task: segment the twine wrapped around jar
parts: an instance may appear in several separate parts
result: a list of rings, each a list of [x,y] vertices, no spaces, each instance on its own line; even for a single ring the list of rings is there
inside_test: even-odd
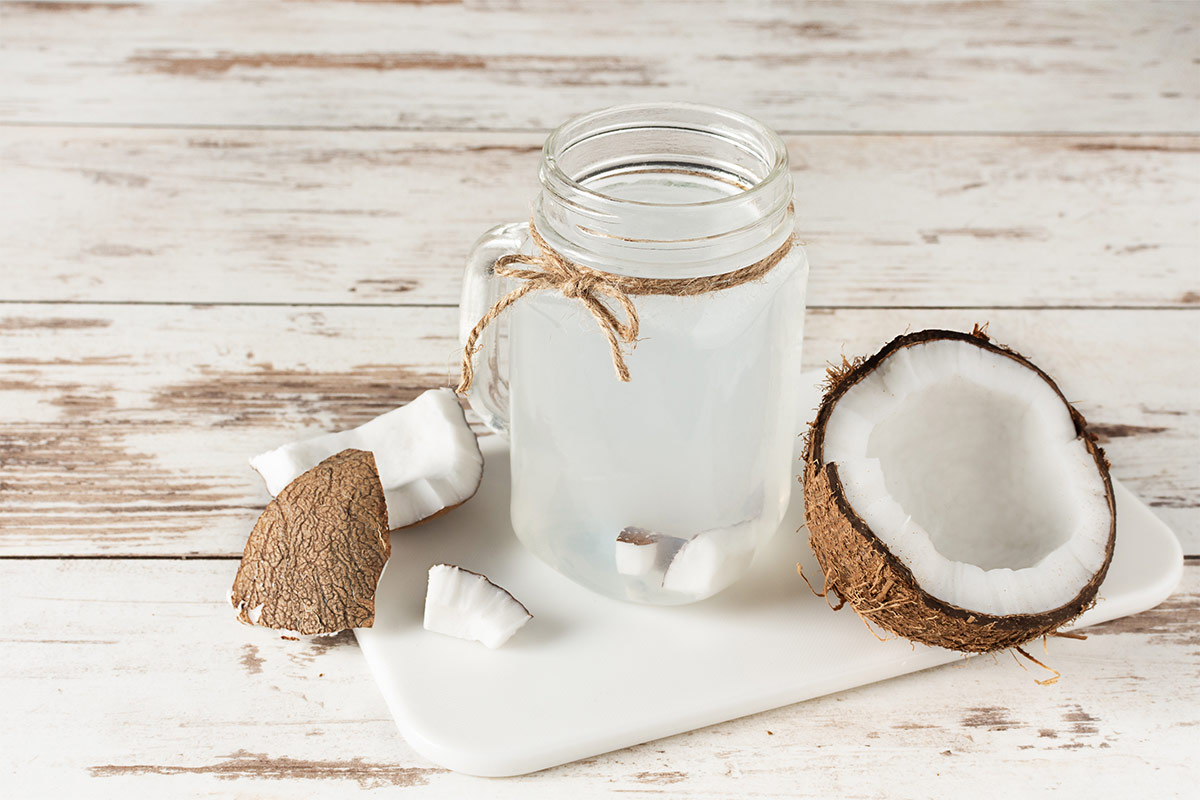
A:
[[[463,394],[471,388],[474,376],[473,358],[480,348],[478,341],[483,331],[507,309],[531,291],[554,290],[568,298],[577,299],[586,306],[609,341],[613,365],[618,379],[628,383],[630,376],[622,345],[636,345],[640,320],[631,296],[642,295],[691,296],[729,289],[764,277],[787,256],[795,242],[795,235],[790,236],[771,254],[745,267],[718,275],[681,279],[646,278],[613,274],[572,262],[550,247],[531,220],[529,228],[531,237],[540,252],[536,255],[508,254],[497,259],[492,270],[496,275],[524,282],[518,288],[498,300],[473,327],[463,348],[460,383],[455,391]],[[602,300],[607,297],[620,306],[624,322]],[[511,265],[523,265],[537,269],[517,268]]]

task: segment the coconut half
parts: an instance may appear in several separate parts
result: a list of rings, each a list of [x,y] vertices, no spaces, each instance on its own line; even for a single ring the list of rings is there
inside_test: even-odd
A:
[[[1057,629],[1091,606],[1111,560],[1115,538],[1115,505],[1107,463],[1081,415],[1068,402],[1052,379],[1022,356],[993,343],[977,328],[972,334],[931,329],[898,337],[871,358],[830,371],[829,387],[811,429],[805,452],[804,494],[811,545],[825,576],[825,585],[863,617],[896,634],[923,643],[969,652],[986,652],[1018,645]]]
[[[285,445],[252,458],[249,463],[263,478],[270,493],[275,496],[297,477],[332,455],[347,448],[373,452],[386,499],[389,528],[393,530],[410,526],[450,510],[471,498],[477,490],[482,477],[483,457],[455,394],[450,389],[438,389],[425,392],[406,405],[375,418],[352,430],[328,434]]]

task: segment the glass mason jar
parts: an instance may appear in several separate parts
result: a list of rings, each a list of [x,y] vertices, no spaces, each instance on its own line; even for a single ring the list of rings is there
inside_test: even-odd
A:
[[[793,487],[793,450],[808,265],[798,242],[764,277],[725,289],[687,296],[631,294],[641,327],[636,345],[626,351],[630,381],[618,380],[608,339],[584,303],[553,290],[533,291],[519,299],[482,333],[469,400],[490,428],[509,437],[511,446],[511,522],[525,547],[574,581],[613,598],[656,604],[681,604],[709,597],[741,577],[784,517]],[[570,261],[612,275],[676,279],[720,275],[756,263],[786,246],[796,230],[786,147],[778,135],[749,117],[719,108],[681,104],[617,106],[575,118],[555,130],[545,143],[531,220],[549,247]],[[494,227],[476,243],[466,269],[460,325],[463,340],[494,302],[521,283],[495,274],[494,263],[504,254],[539,255],[526,222]],[[621,307],[600,296],[618,317]]]

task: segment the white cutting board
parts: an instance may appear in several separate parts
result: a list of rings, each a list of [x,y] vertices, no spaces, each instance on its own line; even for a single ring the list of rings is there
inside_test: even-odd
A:
[[[509,524],[509,448],[499,436],[481,439],[487,467],[477,496],[449,515],[392,536],[392,555],[379,585],[374,628],[356,630],[357,638],[402,734],[414,749],[438,765],[469,774],[495,777],[522,774],[953,661],[962,654],[896,640],[879,642],[849,608],[835,613],[796,576],[797,561],[817,585],[820,575],[803,534],[803,498],[798,482],[787,518],[745,578],[715,597],[689,606],[651,607],[610,600],[577,586],[521,548]],[[1172,592],[1182,573],[1182,551],[1173,533],[1140,501],[1115,481],[1118,533],[1114,558],[1097,604],[1078,621],[1081,627],[1155,607]],[[523,602],[535,617],[499,650],[422,630],[427,568],[442,561],[484,573]],[[818,403],[818,372],[804,375],[814,387],[801,404],[801,421],[807,423]]]

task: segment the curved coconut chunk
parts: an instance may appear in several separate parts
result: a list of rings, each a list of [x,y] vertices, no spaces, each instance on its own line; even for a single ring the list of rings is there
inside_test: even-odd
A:
[[[1066,404],[1048,382],[1027,364],[1007,355],[957,340],[933,340],[901,348],[846,388],[825,420],[821,436],[823,462],[836,464],[845,500],[871,531],[907,567],[923,590],[951,605],[989,615],[1033,614],[1070,603],[1104,564],[1111,521],[1106,484]]]
[[[727,587],[743,574],[754,555],[755,541],[750,523],[741,524],[702,532],[684,542],[669,564],[663,578],[662,587],[666,590],[688,595],[696,599],[708,597]]]
[[[638,527],[630,526],[623,529],[616,539],[614,553],[617,571],[622,574],[632,576],[646,576],[652,573],[664,571],[686,540],[682,538],[658,533]]]
[[[377,417],[356,428],[285,445],[251,458],[251,466],[262,475],[271,494],[276,495],[296,477],[329,456],[348,448],[370,451],[374,454],[388,507],[388,524],[391,529],[406,527],[464,502],[474,494],[482,477],[483,460],[476,438],[467,423],[455,394],[450,389],[438,389],[425,392],[408,404]]]
[[[459,505],[465,492],[468,497],[473,493],[472,487],[464,487],[462,481],[451,477],[443,480],[433,480],[423,479],[399,486],[386,492],[389,502],[389,516],[395,520],[411,519],[422,520],[441,510]]]
[[[430,568],[424,615],[424,629],[431,631],[479,642],[492,649],[499,647],[532,618],[528,610],[509,593],[482,575],[453,565],[439,564]]]

